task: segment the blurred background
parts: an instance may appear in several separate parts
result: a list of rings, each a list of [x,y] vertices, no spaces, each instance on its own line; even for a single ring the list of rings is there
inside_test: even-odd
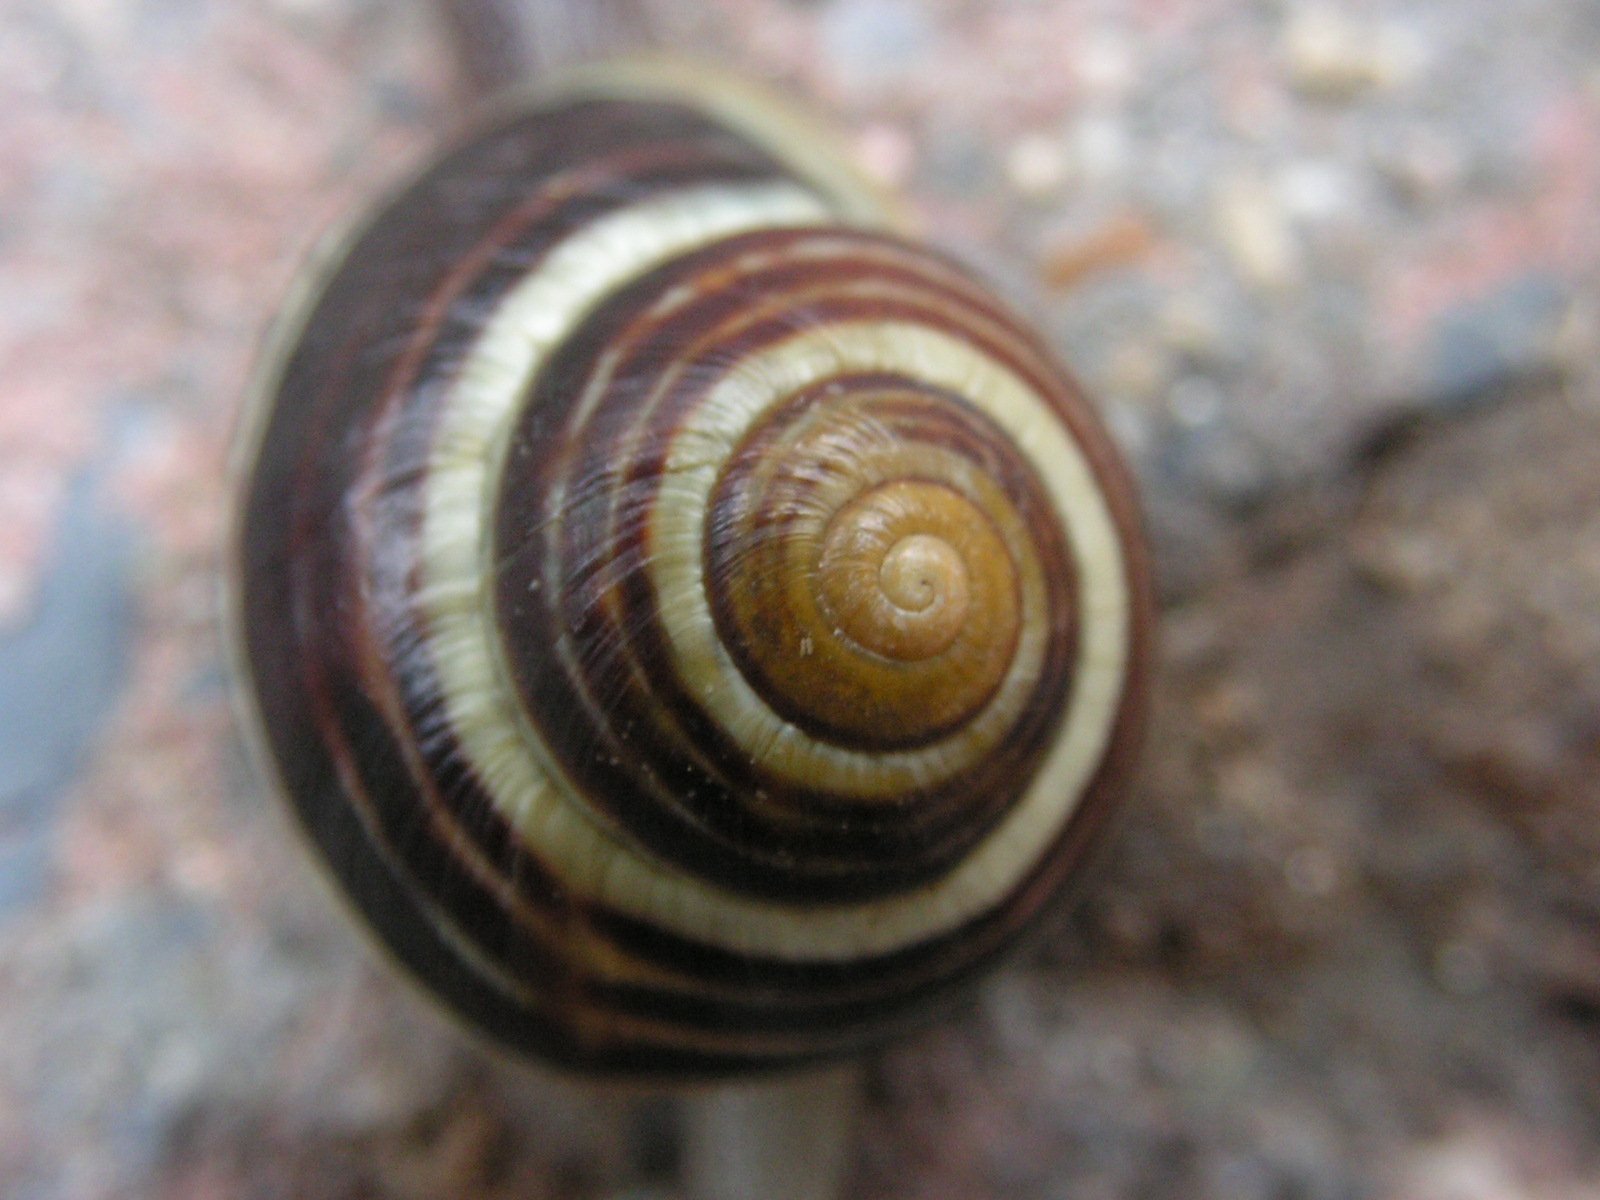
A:
[[[902,1200],[1589,1200],[1600,1183],[1600,4],[1574,0],[659,0],[671,45],[776,82],[837,124],[865,167],[907,196],[930,237],[976,264],[1033,313],[1103,407],[1142,480],[1160,574],[1164,640],[1155,719],[1130,814],[1069,919],[960,1015],[876,1058],[848,1196]],[[590,1098],[476,1051],[392,978],[315,885],[278,810],[251,779],[232,728],[215,621],[229,435],[260,337],[315,236],[425,154],[471,93],[430,7],[388,0],[0,0],[0,1196],[22,1200],[114,1197],[601,1198],[672,1165],[671,1129],[617,1097]]]

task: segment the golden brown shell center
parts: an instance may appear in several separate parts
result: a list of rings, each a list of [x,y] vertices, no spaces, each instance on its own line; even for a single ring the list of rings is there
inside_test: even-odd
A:
[[[886,598],[901,612],[946,617],[946,623],[958,628],[968,601],[966,566],[950,544],[931,535],[915,534],[901,539],[887,552],[879,572],[879,580]]]
[[[946,653],[960,639],[967,645],[969,665],[985,676],[1001,663],[982,660],[1009,652],[1017,619],[1013,567],[1005,546],[987,518],[965,495],[941,483],[912,480],[883,484],[855,498],[832,517],[823,536],[817,578],[819,600],[845,637],[862,649],[901,663],[921,662]]]
[[[968,411],[942,399],[862,390],[782,409],[783,419],[770,420],[718,483],[710,519],[706,577],[723,640],[745,677],[768,705],[813,738],[858,749],[912,748],[946,738],[979,715],[1009,676],[1025,617],[1023,573],[1032,562],[1030,533],[1011,495],[976,465],[989,447]]]

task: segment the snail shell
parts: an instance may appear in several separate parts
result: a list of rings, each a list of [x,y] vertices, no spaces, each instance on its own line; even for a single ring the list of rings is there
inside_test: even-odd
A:
[[[1074,874],[1126,776],[1139,722],[1151,618],[1146,562],[1128,482],[1098,420],[1034,335],[947,259],[896,237],[891,208],[766,101],[665,68],[590,73],[499,113],[429,166],[340,244],[297,309],[246,423],[233,607],[251,724],[311,842],[377,938],[454,1013],[508,1047],[589,1072],[709,1076],[828,1057],[877,1040],[957,993],[1033,922]]]

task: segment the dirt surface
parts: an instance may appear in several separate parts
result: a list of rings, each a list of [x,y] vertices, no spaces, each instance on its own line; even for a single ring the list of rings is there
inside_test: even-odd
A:
[[[848,1195],[860,1199],[1575,1200],[1600,1196],[1600,212],[1600,10],[1589,0],[1297,3],[1232,0],[711,0],[664,13],[673,44],[775,80],[831,116],[867,167],[909,197],[928,231],[1027,305],[1104,406],[1143,483],[1165,608],[1157,707],[1138,794],[1073,913],[960,1017],[877,1058]],[[215,609],[229,433],[258,340],[316,234],[420,156],[452,122],[464,87],[422,8],[378,1],[0,0],[0,892],[0,1195],[21,1200],[125,1197],[602,1198],[666,1173],[677,1151],[666,1110],[545,1080],[474,1049],[386,972],[313,882],[278,811],[250,779],[228,715]]]

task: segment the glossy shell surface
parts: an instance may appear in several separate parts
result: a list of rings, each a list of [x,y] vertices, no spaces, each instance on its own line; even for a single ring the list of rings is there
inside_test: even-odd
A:
[[[449,1009],[503,1045],[575,1068],[613,1074],[711,1076],[823,1058],[877,1041],[957,993],[1035,921],[1073,876],[1123,785],[1138,734],[1151,618],[1146,564],[1128,481],[1093,411],[1034,336],[950,261],[899,238],[883,205],[761,103],[650,72],[598,77],[498,113],[411,181],[334,253],[292,322],[248,420],[233,607],[251,726],[315,850],[381,943]]]

